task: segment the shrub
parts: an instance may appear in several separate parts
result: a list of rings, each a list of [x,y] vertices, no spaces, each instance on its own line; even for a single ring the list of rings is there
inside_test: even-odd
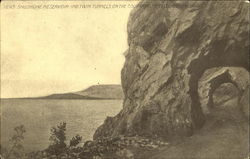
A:
[[[12,146],[10,150],[8,151],[6,151],[6,155],[5,158],[7,159],[12,158],[19,159],[23,158],[24,154],[24,148],[22,144],[24,139],[24,136],[23,136],[26,131],[24,126],[22,125],[15,127],[14,130],[14,134],[10,140],[10,141],[12,144]]]
[[[65,152],[66,148],[66,144],[65,143],[66,137],[65,133],[66,129],[66,123],[64,122],[62,123],[60,123],[57,127],[53,127],[51,128],[51,132],[50,141],[52,141],[51,145],[47,148],[47,151],[49,154],[58,156],[64,152]]]
[[[70,147],[74,147],[78,145],[80,143],[82,139],[82,137],[77,134],[77,135],[70,140],[70,146],[69,144]]]

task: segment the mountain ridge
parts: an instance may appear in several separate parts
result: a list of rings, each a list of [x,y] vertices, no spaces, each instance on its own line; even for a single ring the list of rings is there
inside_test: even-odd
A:
[[[33,97],[29,97],[13,98],[16,99],[68,99],[68,100],[72,99],[98,100],[105,100],[103,99],[113,100],[117,99],[118,100],[123,99],[123,93],[121,85],[117,84],[106,84],[108,85],[102,84],[104,85],[93,85],[87,88],[80,91],[63,93],[56,93],[45,96]],[[7,99],[11,99],[9,98],[4,98]]]
[[[97,98],[101,98],[118,99],[123,99],[124,95],[123,96],[123,91],[121,85],[112,84],[109,84],[105,85],[93,85],[81,91],[73,92],[76,94],[84,96],[88,96]]]

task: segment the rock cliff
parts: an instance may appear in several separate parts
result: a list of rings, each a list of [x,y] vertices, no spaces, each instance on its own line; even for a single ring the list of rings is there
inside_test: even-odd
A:
[[[125,96],[123,108],[117,116],[107,118],[102,126],[98,128],[94,135],[94,139],[109,136],[117,136],[121,135],[130,136],[138,135],[142,136],[157,137],[167,139],[176,136],[188,136],[193,134],[194,130],[201,128],[204,124],[206,120],[206,116],[213,105],[212,96],[216,89],[221,85],[225,83],[231,83],[239,90],[240,102],[245,104],[242,109],[249,116],[247,99],[248,91],[248,82],[249,40],[248,36],[249,30],[249,4],[242,1],[149,1],[145,0],[140,2],[136,8],[131,13],[128,22],[128,40],[129,48],[125,53],[126,61],[122,70],[122,85]],[[242,73],[247,75],[245,79],[240,78]]]

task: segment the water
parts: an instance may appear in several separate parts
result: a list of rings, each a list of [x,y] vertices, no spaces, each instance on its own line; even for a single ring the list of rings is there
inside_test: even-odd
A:
[[[22,124],[25,126],[26,130],[24,137],[24,146],[26,151],[42,150],[48,146],[50,142],[49,140],[50,132],[51,127],[57,125],[61,122],[67,122],[67,128],[66,132],[67,142],[75,135],[78,134],[83,137],[83,141],[91,140],[94,133],[97,127],[101,125],[107,116],[114,116],[121,110],[122,106],[122,100],[61,100],[31,99],[5,99],[1,101],[1,145],[4,147],[8,147],[9,143],[9,140],[14,133],[13,128]]]

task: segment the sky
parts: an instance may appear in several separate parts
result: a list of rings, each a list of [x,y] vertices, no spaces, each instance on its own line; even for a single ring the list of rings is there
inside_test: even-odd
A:
[[[20,9],[16,1],[15,8],[9,9],[5,8],[15,3],[9,1],[1,4],[1,98],[25,97],[40,96],[55,93],[59,93],[77,91],[84,89],[91,85],[102,84],[121,84],[120,74],[125,59],[123,54],[128,47],[126,30],[128,17],[132,8],[104,9],[95,9],[93,8],[85,9]],[[79,1],[73,2],[40,2],[17,2],[25,6],[43,4],[63,4],[67,3],[70,5],[81,3]],[[95,1],[93,2],[83,2],[88,4],[109,3]],[[125,3],[123,2],[108,2],[111,3]]]

